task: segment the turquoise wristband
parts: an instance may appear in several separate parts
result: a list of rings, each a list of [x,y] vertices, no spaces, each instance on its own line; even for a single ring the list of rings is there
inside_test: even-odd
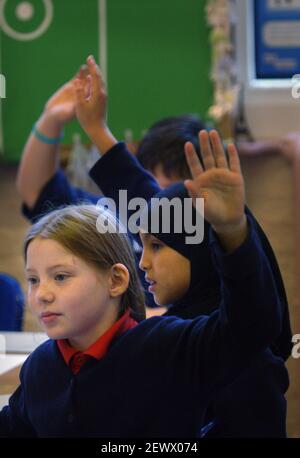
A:
[[[38,130],[36,127],[36,125],[33,126],[32,132],[37,139],[44,143],[52,145],[59,144],[64,137],[64,133],[61,134],[60,137],[53,138],[45,136],[45,135],[38,131]]]

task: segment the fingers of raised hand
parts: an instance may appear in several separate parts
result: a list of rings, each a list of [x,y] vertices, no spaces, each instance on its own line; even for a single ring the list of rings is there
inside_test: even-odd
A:
[[[80,68],[76,76],[77,78],[82,79],[83,79],[88,76],[89,72],[87,65],[83,64]]]
[[[198,176],[203,172],[203,169],[198,156],[192,143],[191,142],[187,142],[184,147],[185,151],[185,155],[189,168],[190,171],[193,178],[194,179]]]
[[[229,166],[231,171],[241,174],[241,169],[239,157],[236,147],[232,144],[229,144],[227,149],[229,158]]]
[[[217,131],[216,130],[212,130],[209,134],[209,138],[211,143],[214,159],[217,167],[220,168],[228,168],[228,165],[223,146],[219,135]]]
[[[86,102],[85,89],[84,81],[82,79],[78,78],[77,78],[75,79],[74,80],[74,84],[77,102],[77,103],[82,104]]]
[[[77,94],[85,99],[86,101],[90,99],[92,90],[92,79],[91,75],[88,75],[82,78],[76,78],[74,81],[75,90]]]
[[[196,199],[198,197],[194,187],[194,182],[191,180],[185,180],[184,182],[184,186],[185,186],[187,190],[189,195],[193,200],[193,204],[195,205]]]
[[[94,57],[90,55],[87,59],[87,62],[88,70],[92,78],[92,88],[93,92],[98,93],[103,90],[105,86],[103,78],[100,69],[96,63]]]
[[[199,133],[199,140],[201,155],[202,157],[205,170],[211,169],[212,168],[216,166],[215,160],[212,149],[209,134],[206,130],[201,130]]]
[[[241,169],[240,164],[238,153],[235,146],[232,144],[228,145],[227,152],[228,150],[228,161],[227,159],[221,139],[217,131],[213,130],[208,133],[208,132],[204,130],[199,133],[199,138],[201,153],[203,160],[204,165],[206,170],[215,167],[220,168],[224,168],[229,169],[235,172],[241,173]]]

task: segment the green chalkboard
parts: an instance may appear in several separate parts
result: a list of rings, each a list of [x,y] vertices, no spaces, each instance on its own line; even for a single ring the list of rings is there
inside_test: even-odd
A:
[[[0,17],[1,21],[0,72],[6,78],[6,99],[0,99],[1,109],[2,160],[9,162],[18,162],[24,143],[33,124],[39,115],[49,95],[64,82],[73,75],[88,54],[92,53],[103,63],[107,77],[109,96],[109,121],[111,129],[120,139],[124,138],[124,132],[130,130],[134,139],[139,139],[142,133],[155,121],[165,116],[190,112],[205,116],[212,99],[212,88],[209,80],[210,54],[204,8],[206,0],[29,0],[25,2],[18,0],[1,1]],[[75,121],[66,128],[65,143],[71,143],[73,133],[81,130]]]
[[[110,99],[110,121],[118,136],[123,134],[125,128],[133,129],[134,137],[138,138],[141,132],[161,117],[185,113],[197,113],[205,115],[211,102],[212,91],[209,79],[210,63],[210,50],[208,44],[208,30],[206,24],[204,10],[205,0],[153,0],[149,1],[127,0],[114,0],[108,3],[108,75]]]
[[[98,53],[98,31],[97,0],[52,0],[53,12],[53,18],[47,30],[38,37],[30,40],[13,38],[1,29],[1,55],[2,67],[1,72],[6,76],[6,99],[2,99],[2,116],[4,152],[3,157],[5,161],[17,161],[21,154],[24,143],[33,124],[40,113],[49,95],[74,74],[80,63],[84,60],[87,53]],[[37,29],[37,24],[41,24],[46,14],[46,9],[42,0],[30,1],[33,7],[33,19],[28,21],[21,21],[16,19],[16,10],[19,4],[24,3],[16,0],[9,0],[4,7],[3,15],[11,28],[25,35]],[[70,141],[70,135],[66,135],[66,142]],[[78,130],[77,125],[72,128]],[[38,20],[34,20],[37,15]]]

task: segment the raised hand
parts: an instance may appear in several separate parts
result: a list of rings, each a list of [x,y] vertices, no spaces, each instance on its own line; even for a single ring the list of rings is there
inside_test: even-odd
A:
[[[82,127],[93,142],[98,148],[102,155],[109,151],[117,142],[117,141],[110,131],[106,123],[106,117],[107,113],[106,109],[107,101],[107,96],[104,83],[101,72],[94,59],[91,55],[87,60],[88,75],[82,78],[75,78],[75,85],[76,101],[75,112],[78,120]]]
[[[72,120],[75,116],[75,106],[76,98],[74,80],[76,78],[83,79],[86,74],[86,70],[85,66],[82,66],[74,78],[69,81],[57,90],[48,101],[45,106],[44,113],[54,121],[58,124],[62,126],[66,123]]]
[[[206,131],[201,131],[199,135],[200,148],[203,162],[203,167],[191,142],[187,142],[185,146],[185,152],[190,171],[193,179],[184,181],[189,194],[193,198],[204,198],[204,206],[205,218],[212,226],[215,231],[219,234],[228,234],[243,233],[242,238],[245,238],[247,225],[244,209],[245,201],[245,192],[244,183],[237,151],[233,144],[228,146],[228,160],[227,160],[221,140],[217,132],[214,130],[209,133]]]
[[[75,80],[76,98],[76,109],[75,109],[77,118],[83,128],[87,133],[95,131],[97,129],[106,125],[106,110],[107,96],[104,83],[101,72],[94,59],[91,55],[87,60],[87,65],[89,74],[84,78],[78,78]]]

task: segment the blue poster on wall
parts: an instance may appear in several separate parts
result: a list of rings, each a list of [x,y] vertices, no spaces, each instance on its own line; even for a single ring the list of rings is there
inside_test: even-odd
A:
[[[300,0],[254,0],[255,16],[255,49],[256,71],[256,78],[290,78],[294,75],[300,73]]]

